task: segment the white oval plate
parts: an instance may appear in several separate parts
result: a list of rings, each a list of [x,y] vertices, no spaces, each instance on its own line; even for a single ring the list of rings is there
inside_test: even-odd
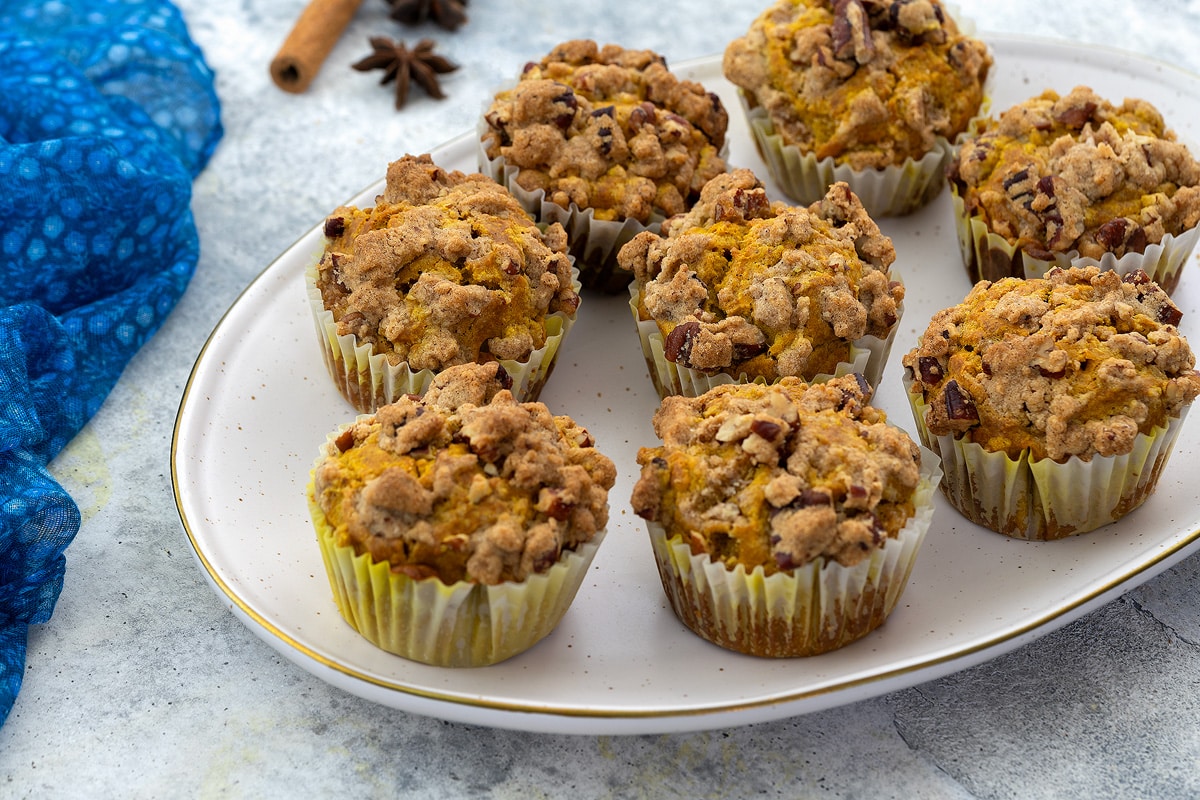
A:
[[[886,626],[840,651],[808,659],[764,660],[723,651],[688,632],[667,607],[643,525],[629,510],[637,447],[656,444],[649,420],[657,406],[625,299],[587,295],[542,399],[556,413],[568,413],[592,431],[600,448],[619,465],[608,536],[576,601],[557,630],[533,649],[496,667],[462,670],[431,668],[377,650],[342,621],[336,610],[302,496],[312,461],[327,431],[354,416],[324,371],[303,289],[303,266],[323,246],[319,224],[260,274],[223,317],[200,354],[183,395],[172,442],[172,476],[179,513],[204,574],[229,609],[278,652],[332,685],[388,706],[458,722],[555,733],[654,733],[719,728],[806,713],[903,688],[976,664],[1037,638],[1126,591],[1193,551],[1200,536],[1200,508],[1193,489],[1200,480],[1200,420],[1187,424],[1155,496],[1125,520],[1087,535],[1048,544],[1015,541],[974,526],[941,501],[906,593]],[[1061,93],[1085,83],[1111,98],[1142,97],[1156,104],[1184,140],[1200,141],[1200,78],[1127,53],[991,35],[996,74],[993,109],[1001,110],[1050,86]],[[902,328],[876,398],[895,422],[914,430],[900,384],[900,359],[936,310],[960,301],[970,287],[955,240],[947,191],[914,216],[881,222],[895,243],[908,294]],[[717,56],[676,66],[676,71],[718,92],[731,112],[731,163],[766,175]],[[443,167],[476,170],[473,136],[467,133],[431,153]],[[1199,329],[1196,266],[1188,265],[1177,294],[1185,332]],[[383,181],[350,202],[370,206]]]

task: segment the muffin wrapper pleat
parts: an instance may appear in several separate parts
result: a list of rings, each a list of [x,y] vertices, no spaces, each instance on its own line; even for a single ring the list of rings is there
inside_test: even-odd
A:
[[[481,172],[507,188],[533,218],[544,224],[560,223],[567,232],[570,252],[579,268],[581,285],[585,288],[607,294],[620,294],[629,284],[634,275],[618,265],[617,256],[621,248],[642,231],[659,232],[665,216],[657,210],[645,224],[635,219],[605,220],[596,218],[593,208],[581,209],[574,203],[564,207],[547,199],[544,190],[526,190],[516,181],[521,169],[507,163],[504,157],[490,158],[485,150],[492,134],[490,127],[481,119],[477,126],[478,164]],[[728,152],[727,143],[719,152],[723,159]]]
[[[731,383],[768,383],[763,377],[751,379],[744,373],[737,375],[725,372],[709,373],[679,365],[666,358],[663,334],[654,319],[641,319],[639,311],[641,291],[636,282],[630,285],[630,305],[645,361],[652,381],[661,399],[673,395],[697,397],[715,386]],[[903,315],[903,303],[897,307],[897,320],[886,338],[866,336],[851,343],[848,360],[838,363],[833,374],[819,374],[807,379],[811,383],[820,383],[843,375],[860,373],[873,388],[878,386]],[[891,280],[900,281],[899,275],[893,272]]]
[[[1120,257],[1106,252],[1099,260],[1089,257],[1081,257],[1077,250],[1054,254],[1053,261],[1035,258],[990,229],[986,221],[978,215],[968,214],[957,187],[951,184],[956,230],[964,265],[972,282],[983,280],[994,281],[1007,277],[1040,278],[1053,268],[1096,266],[1125,275],[1141,269],[1169,295],[1177,287],[1185,263],[1200,239],[1200,225],[1176,235],[1166,234],[1160,242],[1147,245],[1143,253],[1127,253]]]
[[[940,486],[948,501],[970,521],[1013,538],[1032,540],[1054,540],[1091,531],[1113,522],[1140,506],[1154,491],[1187,415],[1186,406],[1179,417],[1169,419],[1166,426],[1137,436],[1131,453],[1115,456],[1095,456],[1087,461],[1072,456],[1063,464],[1050,459],[1030,460],[1028,449],[1015,459],[1002,452],[990,452],[980,445],[948,434],[935,437],[925,425],[926,404],[920,392],[912,391],[912,381],[905,378],[905,386],[921,442],[940,456],[945,475]]]
[[[371,413],[407,394],[422,395],[438,373],[431,369],[413,370],[406,361],[394,365],[369,342],[361,342],[354,334],[339,334],[332,312],[326,309],[316,284],[317,266],[315,260],[305,271],[305,284],[317,336],[328,373],[347,402],[360,413]],[[506,359],[498,360],[513,380],[512,393],[517,402],[535,402],[551,374],[562,343],[573,325],[579,312],[573,313],[555,312],[547,316],[545,326],[547,335],[544,345],[531,353],[528,359],[521,361]],[[573,267],[574,288],[578,293],[579,287],[577,270]]]
[[[944,171],[953,153],[953,145],[943,137],[937,137],[932,149],[919,159],[908,158],[901,164],[879,168],[857,169],[845,164],[837,164],[832,157],[818,158],[815,154],[803,152],[799,147],[785,143],[765,109],[755,104],[743,90],[739,94],[754,141],[772,179],[791,200],[807,205],[820,200],[831,184],[842,180],[849,185],[871,217],[900,216],[914,212],[932,201],[942,190],[945,183]]]
[[[367,640],[386,651],[417,662],[444,667],[478,667],[494,664],[518,655],[541,641],[558,625],[574,599],[606,532],[598,531],[591,540],[572,551],[564,551],[558,562],[547,570],[530,576],[523,581],[488,585],[464,581],[448,584],[435,577],[418,579],[393,571],[388,563],[374,560],[369,554],[358,554],[353,546],[341,544],[314,497],[314,485],[310,479],[307,492],[310,513],[337,608],[346,622]]]
[[[815,655],[845,646],[880,626],[892,612],[904,590],[933,516],[933,493],[941,474],[936,455],[922,448],[921,479],[915,495],[915,513],[900,532],[858,564],[848,567],[822,557],[791,571],[765,575],[761,565],[748,572],[741,564],[732,569],[704,554],[694,554],[678,534],[669,539],[661,524],[646,522],[663,588],[675,613],[688,628],[706,640],[730,650],[763,657],[791,657]]]

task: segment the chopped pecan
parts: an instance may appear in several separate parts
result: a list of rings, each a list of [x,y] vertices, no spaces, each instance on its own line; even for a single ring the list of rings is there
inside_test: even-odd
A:
[[[831,29],[832,43],[835,57],[844,60],[853,59],[860,64],[868,62],[874,54],[874,46],[871,36],[868,16],[861,0],[834,0],[834,19]]]
[[[950,420],[978,422],[979,418],[978,412],[970,395],[962,391],[956,380],[951,380],[944,386],[944,396],[946,405],[947,415]]]
[[[1065,109],[1055,116],[1055,121],[1063,125],[1071,128],[1080,129],[1091,120],[1093,114],[1097,108],[1097,104],[1089,101],[1080,106],[1077,106]]]
[[[944,373],[940,363],[937,358],[928,356],[920,356],[918,359],[918,368],[922,382],[930,386],[938,384],[944,376]]]
[[[686,365],[688,364],[692,347],[695,339],[701,330],[700,323],[695,321],[688,321],[673,328],[666,338],[664,343],[665,357],[670,361]]]

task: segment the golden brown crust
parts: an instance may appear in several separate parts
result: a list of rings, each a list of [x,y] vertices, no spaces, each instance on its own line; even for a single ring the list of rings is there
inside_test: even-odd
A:
[[[372,209],[338,208],[325,219],[326,248],[318,266],[317,286],[342,335],[351,333],[396,364],[407,361],[414,370],[439,369],[456,364],[502,359],[525,360],[546,342],[546,316],[559,311],[572,315],[580,302],[573,286],[564,230],[555,223],[543,233],[507,190],[484,176],[440,169],[428,155],[405,157],[389,165],[386,189]]]
[[[1200,375],[1195,370],[1193,353],[1176,327],[1181,314],[1166,294],[1140,272],[1122,278],[1113,271],[1091,268],[1054,269],[1043,279],[1005,279],[977,284],[962,303],[935,314],[916,347],[902,358],[914,392],[922,395],[928,407],[924,421],[932,434],[964,436],[993,452],[1004,452],[1014,458],[1027,449],[1034,460],[1123,454],[1131,451],[1134,437],[1164,425],[1200,394]]]
[[[431,395],[421,398],[407,396],[352,424],[341,433],[314,472],[315,497],[339,541],[416,578],[435,575],[448,584],[463,580],[488,584],[522,580],[555,564],[562,553],[590,540],[608,521],[607,495],[616,478],[614,463],[596,450],[590,434],[566,416],[553,416],[542,403],[516,403],[493,365],[467,364],[445,370]]]
[[[978,134],[965,140],[949,174],[968,213],[982,220],[990,230],[1037,259],[1051,260],[1054,253],[1078,252],[1080,256],[1097,259],[1110,252],[1119,257],[1128,252],[1143,252],[1148,244],[1160,242],[1166,234],[1177,235],[1200,224],[1200,164],[1167,128],[1159,111],[1144,100],[1126,99],[1119,107],[1081,85],[1062,97],[1051,89],[1005,111],[997,120],[983,121]]]
[[[869,390],[857,376],[846,376],[810,386],[797,378],[785,378],[775,384],[729,384],[717,387],[698,398],[667,397],[654,418],[654,428],[664,444],[638,451],[642,472],[631,497],[636,514],[662,524],[669,538],[679,534],[695,554],[704,553],[732,568],[740,563],[749,571],[761,565],[767,574],[799,567],[822,556],[852,566],[896,534],[913,514],[913,498],[919,479],[919,449],[903,431],[887,424],[884,412],[867,405]]]
[[[559,45],[539,62],[528,65],[515,87],[498,93],[485,115],[488,156],[520,169],[518,183],[528,191],[544,190],[550,203],[593,210],[597,219],[634,219],[648,224],[653,214],[668,216],[685,210],[706,180],[726,168],[719,153],[724,143],[728,118],[720,99],[695,82],[680,80],[670,72],[663,58],[649,50],[627,50],[612,44],[599,47],[591,40],[573,40]]]
[[[891,279],[889,268],[895,258],[895,249],[844,182],[833,185],[823,199],[806,208],[768,202],[762,185],[748,169],[719,175],[707,184],[691,212],[664,222],[664,237],[645,231],[620,250],[619,264],[635,273],[641,296],[639,314],[656,322],[664,338],[667,359],[691,369],[771,380],[786,374],[811,379],[819,374],[832,374],[837,363],[848,360],[851,343],[868,335],[885,339],[898,320],[904,287]]]
[[[754,21],[746,35],[731,42],[724,55],[724,73],[731,82],[745,90],[752,103],[765,108],[782,140],[820,158],[831,157],[856,169],[879,168],[919,158],[932,150],[938,136],[952,141],[981,109],[984,83],[992,61],[984,43],[962,34],[938,0],[779,0]]]

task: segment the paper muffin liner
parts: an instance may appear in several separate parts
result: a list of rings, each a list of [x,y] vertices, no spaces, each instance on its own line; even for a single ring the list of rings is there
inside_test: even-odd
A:
[[[442,667],[479,667],[495,664],[522,653],[546,637],[559,623],[573,601],[607,531],[601,530],[588,542],[571,551],[565,551],[555,565],[522,581],[490,585],[464,581],[448,584],[436,577],[417,579],[392,570],[389,563],[374,560],[369,554],[358,554],[352,545],[338,544],[336,534],[315,499],[312,477],[306,490],[310,514],[337,608],[345,621],[375,646],[410,660]]]
[[[673,395],[697,397],[718,385],[733,383],[769,383],[763,376],[752,379],[745,373],[737,375],[726,372],[709,373],[679,365],[666,359],[664,339],[655,319],[642,319],[639,310],[641,291],[636,282],[629,286],[631,310],[650,378],[661,399]],[[897,320],[886,339],[868,335],[851,343],[849,359],[837,364],[832,374],[822,373],[806,379],[809,383],[821,383],[843,375],[857,373],[863,375],[873,389],[878,386],[903,315],[903,303],[897,307]],[[893,272],[893,280],[900,281],[899,276]]]
[[[1166,426],[1136,437],[1131,453],[1115,456],[1095,456],[1087,461],[1072,456],[1063,464],[1050,459],[1032,460],[1027,449],[1015,460],[1003,452],[990,452],[981,445],[949,435],[933,436],[925,424],[926,404],[920,392],[912,391],[912,381],[906,377],[904,383],[921,442],[940,456],[945,474],[940,487],[948,501],[970,521],[1012,538],[1048,541],[1088,532],[1116,521],[1138,507],[1153,493],[1187,415],[1186,406],[1179,417],[1169,419]]]
[[[333,313],[326,309],[317,284],[317,265],[315,261],[306,268],[305,283],[316,332],[328,373],[345,399],[360,413],[371,413],[407,394],[422,395],[427,389],[438,372],[430,369],[412,370],[408,363],[391,364],[385,354],[376,352],[371,342],[360,342],[354,334],[339,334]],[[562,343],[576,320],[576,313],[554,312],[546,317],[547,338],[543,346],[533,351],[526,361],[498,360],[513,380],[512,393],[517,402],[535,402],[551,374]],[[574,289],[579,292],[578,274],[573,266]]]
[[[919,159],[908,158],[901,164],[878,168],[856,169],[844,164],[837,164],[832,156],[821,159],[786,142],[776,129],[766,109],[760,106],[752,93],[739,88],[738,95],[757,149],[774,181],[785,194],[797,203],[810,204],[821,199],[831,184],[840,181],[847,182],[871,217],[901,216],[915,212],[929,203],[941,192],[945,184],[945,171],[955,151],[955,144],[945,137],[936,137],[933,148]],[[974,36],[976,27],[973,20],[963,15],[955,4],[943,2],[943,8],[954,20],[962,36]],[[995,70],[993,66],[984,82],[981,107],[969,125],[989,112]]]
[[[704,554],[695,555],[679,535],[668,538],[661,524],[646,521],[663,588],[676,615],[692,632],[721,647],[750,655],[779,658],[816,655],[845,646],[880,626],[894,609],[904,589],[932,519],[934,490],[941,473],[936,455],[922,447],[921,478],[914,497],[915,513],[897,535],[852,568],[822,557],[797,569],[766,576],[761,565],[748,572],[742,564],[732,569]]]
[[[521,169],[507,163],[504,157],[490,158],[485,150],[493,132],[482,117],[477,124],[477,154],[479,171],[507,188],[531,216],[540,223],[547,224],[557,222],[562,225],[568,236],[570,254],[575,258],[580,271],[580,281],[584,288],[606,294],[619,294],[628,286],[633,276],[618,265],[617,256],[621,248],[643,230],[658,233],[666,216],[656,210],[645,224],[635,219],[607,220],[596,219],[594,209],[581,209],[573,202],[567,208],[547,200],[545,190],[526,190],[516,181]],[[727,141],[718,154],[723,158],[727,157],[729,146]],[[510,88],[515,83],[510,83],[498,91]]]
[[[943,137],[937,137],[933,148],[919,159],[908,158],[901,164],[879,168],[857,169],[845,164],[837,164],[832,157],[820,158],[784,141],[764,108],[755,104],[743,89],[739,94],[754,141],[772,179],[791,200],[806,205],[821,200],[832,183],[845,181],[859,198],[870,217],[904,216],[925,206],[939,194],[945,183],[944,172],[954,152],[953,145]]]
[[[982,280],[995,281],[1005,277],[1042,278],[1050,269],[1089,266],[1115,270],[1121,276],[1141,269],[1167,293],[1171,294],[1178,284],[1183,267],[1200,237],[1200,225],[1178,235],[1166,234],[1160,243],[1148,244],[1143,253],[1127,253],[1119,258],[1107,252],[1099,260],[1080,256],[1077,250],[1054,254],[1053,261],[1035,258],[990,229],[987,222],[977,214],[968,214],[957,186],[952,183],[951,188],[957,234],[964,265],[972,283]]]

